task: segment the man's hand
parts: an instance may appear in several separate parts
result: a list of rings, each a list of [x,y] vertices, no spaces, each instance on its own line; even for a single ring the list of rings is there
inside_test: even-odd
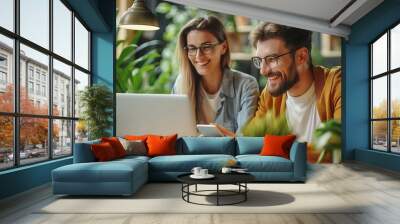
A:
[[[236,137],[236,134],[233,132],[221,126],[216,123],[211,123],[211,124],[216,126],[216,127],[220,132],[226,136],[231,137]]]

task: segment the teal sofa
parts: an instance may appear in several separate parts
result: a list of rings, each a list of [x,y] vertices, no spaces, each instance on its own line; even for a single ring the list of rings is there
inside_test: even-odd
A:
[[[176,181],[176,177],[181,174],[190,172],[192,168],[198,166],[209,169],[210,172],[219,172],[228,160],[236,160],[241,168],[247,168],[249,172],[255,176],[257,182],[306,182],[306,144],[297,142],[293,143],[290,153],[290,159],[273,156],[258,156],[263,145],[263,137],[240,137],[236,138],[222,137],[182,137],[177,140],[177,155],[152,157],[142,156],[128,156],[121,159],[105,162],[96,162],[89,145],[99,142],[95,141],[75,144],[74,157],[74,163],[52,170],[52,185],[54,194],[81,195],[132,195],[142,186],[148,182]]]

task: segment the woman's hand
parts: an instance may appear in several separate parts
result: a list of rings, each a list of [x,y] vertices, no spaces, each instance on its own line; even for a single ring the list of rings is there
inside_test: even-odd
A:
[[[211,124],[216,126],[216,127],[220,132],[226,136],[231,137],[236,137],[236,134],[233,132],[216,123],[211,123]]]

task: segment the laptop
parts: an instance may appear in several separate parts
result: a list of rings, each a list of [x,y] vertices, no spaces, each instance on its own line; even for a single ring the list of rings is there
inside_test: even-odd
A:
[[[179,137],[186,136],[198,136],[195,117],[190,106],[189,99],[186,95],[158,94],[144,94],[122,93],[117,93],[116,98],[116,136],[153,134],[160,135],[169,135],[177,133]]]

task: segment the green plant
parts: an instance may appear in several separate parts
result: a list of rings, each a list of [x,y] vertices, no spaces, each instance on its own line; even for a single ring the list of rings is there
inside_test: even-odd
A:
[[[273,115],[275,114],[271,110],[264,114],[266,115],[254,117],[251,121],[250,121],[243,127],[242,132],[244,136],[255,136],[262,137],[268,134],[271,135],[286,135],[291,134],[291,130],[288,124],[285,114],[284,114],[277,116]]]
[[[96,139],[105,136],[109,136],[107,130],[111,127],[112,123],[113,96],[112,92],[104,85],[96,84],[85,88],[80,94],[80,106],[83,110],[82,111],[82,118],[85,122],[87,126],[89,134],[89,139]]]
[[[314,131],[312,143],[314,148],[320,151],[320,155],[316,163],[320,163],[323,159],[327,152],[332,152],[334,163],[339,163],[341,159],[341,125],[338,121],[334,120],[330,120],[321,124],[321,126]]]
[[[162,42],[158,40],[154,40],[143,43],[139,46],[138,43],[142,35],[142,32],[138,32],[133,39],[122,51],[116,61],[117,83],[117,92],[132,92],[137,93],[166,92],[162,78],[160,79],[160,49]],[[123,44],[123,41],[118,41],[117,46]]]

